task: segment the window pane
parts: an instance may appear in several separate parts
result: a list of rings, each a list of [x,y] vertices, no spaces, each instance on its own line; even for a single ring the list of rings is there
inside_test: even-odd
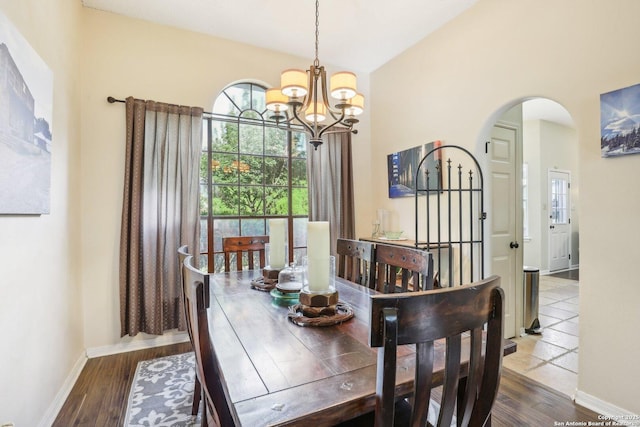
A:
[[[208,119],[203,119],[203,125],[202,142],[202,146],[201,146],[203,154],[208,150],[209,132],[209,124],[210,120]]]
[[[214,222],[214,250],[217,252],[222,251],[222,237],[226,237],[239,236],[240,234],[239,219],[223,219],[225,220],[216,219]]]
[[[285,156],[288,154],[287,145],[287,132],[281,129],[270,127],[265,129],[265,154],[270,155],[278,155]]]
[[[551,180],[551,221],[552,224],[564,224],[568,223],[568,184],[566,179],[554,179]]]
[[[265,226],[265,219],[243,219],[241,222],[241,232],[243,236],[247,236],[266,235]]]
[[[288,215],[288,196],[286,187],[265,187],[266,209],[266,215]]]
[[[252,85],[252,93],[253,103],[252,108],[257,111],[261,112],[265,110],[266,106],[265,95],[266,92],[264,88],[260,87],[261,86]]]
[[[294,242],[293,240],[294,247],[306,247],[306,242],[307,228],[308,218],[293,218],[294,234]]]
[[[307,188],[292,188],[292,215],[304,215],[308,213],[308,192]]]
[[[306,158],[306,151],[308,146],[309,146],[306,134],[298,132],[293,134],[292,147],[292,157],[299,158]]]
[[[292,185],[297,186],[307,186],[307,166],[306,159],[292,159]]]
[[[207,271],[214,272],[223,272],[224,270],[224,258],[222,253],[219,253],[214,255],[214,268],[212,269],[209,268]]]
[[[261,156],[255,156],[241,155],[239,165],[238,163],[238,168],[240,176],[240,183],[248,185],[257,185],[263,183],[264,175],[263,171],[264,169],[264,158]]]
[[[200,248],[201,252],[208,252],[208,222],[206,218],[200,220]],[[201,264],[202,266],[202,261]]]
[[[263,127],[250,124],[241,124],[239,136],[240,140],[240,152],[245,153],[259,154],[262,155],[264,150]]]
[[[238,125],[234,123],[230,123],[217,121],[213,121],[212,126],[212,151],[237,152],[238,144]]]
[[[298,265],[302,265],[302,258],[307,255],[307,251],[305,246],[305,248],[300,248],[294,249],[294,262]]]
[[[207,216],[209,213],[208,207],[208,203],[209,197],[208,199],[207,185],[205,184],[201,184],[200,187],[200,201],[199,208],[201,217],[202,216]]]
[[[264,181],[265,185],[279,185],[286,186],[288,182],[288,162],[286,158],[280,157],[265,157]]]
[[[214,153],[211,163],[211,167],[213,176],[213,183],[217,184],[230,183],[238,183],[238,156],[235,154],[226,154]]]
[[[259,186],[260,187],[240,187],[240,215],[245,216],[264,216],[264,210],[263,187]]]
[[[238,215],[239,194],[237,186],[229,186],[213,185],[213,215],[220,216],[234,216]]]
[[[223,92],[216,100],[212,112],[218,114],[236,116],[240,113],[240,111]]]
[[[251,108],[250,101],[250,83],[239,83],[227,88],[224,90],[225,94],[229,97],[234,105],[241,111],[247,110]]]

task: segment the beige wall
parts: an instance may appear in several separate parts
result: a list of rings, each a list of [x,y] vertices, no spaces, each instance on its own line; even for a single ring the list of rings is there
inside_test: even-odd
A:
[[[118,275],[118,259],[125,148],[125,110],[123,104],[107,104],[107,95],[122,99],[128,96],[202,107],[210,112],[214,100],[226,86],[238,80],[250,79],[278,85],[282,69],[296,67],[306,69],[312,60],[293,57],[266,50],[85,8],[83,13],[82,80],[82,148],[81,163],[82,223],[82,245],[85,255],[82,266],[83,306],[85,313],[85,343],[91,354],[136,348],[136,341],[154,339],[143,334],[134,338],[120,338]],[[358,182],[355,193],[357,206],[366,205],[370,198],[369,176],[370,152],[368,120],[365,116],[354,139],[354,165]],[[359,74],[358,86],[368,99],[368,75]],[[370,218],[363,232],[370,233]],[[328,72],[338,71],[329,67]]]
[[[606,159],[600,157],[599,112],[599,94],[638,83],[640,74],[640,56],[633,54],[633,42],[640,39],[640,28],[636,21],[640,13],[640,2],[633,0],[604,1],[500,0],[483,0],[446,26],[376,71],[371,75],[373,170],[384,167],[384,156],[393,151],[436,139],[467,147],[480,159],[484,159],[484,142],[495,119],[510,106],[528,97],[542,96],[555,100],[567,108],[577,126],[580,188],[580,349],[578,397],[616,414],[626,410],[640,415],[637,386],[640,382],[640,371],[635,368],[640,350],[637,327],[640,322],[640,288],[636,269],[640,228],[635,212],[640,211],[640,199],[633,184],[640,179],[640,156]],[[386,205],[397,210],[411,211],[411,200],[391,200],[381,191],[376,193],[375,205]],[[383,175],[373,175],[373,188],[383,188],[386,182]]]
[[[79,94],[78,37],[80,10],[80,1],[0,0],[0,10],[15,26],[53,72],[53,89],[51,199],[50,214],[39,216],[0,216],[0,332],[1,336],[0,369],[0,424],[13,421],[16,426],[35,426],[48,416],[55,415],[56,400],[65,380],[84,352],[81,299],[81,289],[76,275],[79,267],[79,208],[80,200],[78,191],[79,153]]]

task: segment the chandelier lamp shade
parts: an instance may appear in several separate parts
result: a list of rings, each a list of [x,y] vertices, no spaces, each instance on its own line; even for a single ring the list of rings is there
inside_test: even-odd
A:
[[[268,89],[266,93],[266,108],[272,112],[271,118],[279,125],[291,130],[291,125],[301,125],[310,136],[309,142],[317,149],[322,143],[322,136],[327,133],[351,132],[358,133],[352,127],[359,121],[356,117],[364,112],[364,96],[357,92],[357,79],[354,73],[347,71],[341,71],[332,75],[327,85],[327,76],[324,66],[320,65],[318,57],[319,22],[319,0],[316,0],[315,32],[315,60],[308,70],[292,69],[284,70],[281,74],[280,87]]]

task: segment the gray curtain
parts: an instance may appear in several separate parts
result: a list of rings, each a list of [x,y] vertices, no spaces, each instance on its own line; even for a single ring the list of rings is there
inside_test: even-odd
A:
[[[177,249],[180,245],[187,244],[191,253],[199,254],[199,167],[202,139],[202,108],[180,106],[136,99],[129,97],[126,101],[126,158],[120,251],[120,298],[121,336],[127,335],[134,336],[141,332],[158,335],[167,330],[185,327],[181,303]]]
[[[308,167],[309,221],[329,221],[330,225],[331,254],[336,255],[336,238],[355,238],[355,213],[353,191],[352,146],[350,133],[337,133],[325,136],[324,143],[315,150],[309,145],[308,152]]]

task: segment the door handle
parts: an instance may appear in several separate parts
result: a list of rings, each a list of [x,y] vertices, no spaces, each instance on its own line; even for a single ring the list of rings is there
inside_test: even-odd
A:
[[[512,249],[516,248],[515,249],[519,248],[519,246],[518,242],[510,242],[510,245],[509,245],[511,249]]]

